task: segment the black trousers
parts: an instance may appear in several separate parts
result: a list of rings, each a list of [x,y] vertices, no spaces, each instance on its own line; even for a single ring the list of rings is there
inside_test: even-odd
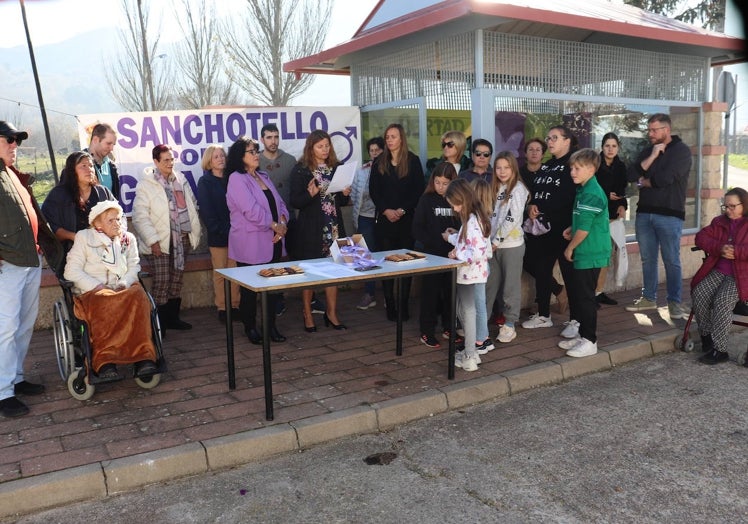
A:
[[[421,334],[432,335],[433,337],[440,316],[444,330],[449,329],[451,315],[453,314],[451,310],[452,303],[451,296],[451,273],[438,273],[436,274],[426,274],[421,277],[420,306],[419,321]]]
[[[377,249],[382,251],[398,249],[413,249],[414,241],[412,234],[412,217],[408,214],[395,223],[391,223],[382,215],[380,215],[375,226],[375,234]],[[407,312],[410,289],[412,280],[409,276],[401,279],[401,300],[398,306]],[[394,308],[394,284],[393,280],[384,280],[382,284],[384,294],[388,309]]]
[[[597,341],[596,333],[597,323],[597,303],[595,297],[595,291],[598,277],[600,272],[600,268],[592,268],[590,269],[573,269],[572,276],[572,280],[567,287],[567,291],[570,308],[574,308],[574,315],[572,318],[580,322],[579,335],[593,343]]]
[[[569,242],[562,237],[560,232],[556,233],[552,231],[545,235],[539,236],[525,235],[526,247],[524,259],[524,269],[535,279],[536,293],[536,300],[538,304],[538,312],[541,316],[550,317],[550,298],[552,293],[557,293],[560,289],[553,276],[553,268],[557,260],[568,292],[573,280],[573,264],[564,258],[563,253]],[[569,306],[571,319],[578,320],[574,307],[570,299]]]

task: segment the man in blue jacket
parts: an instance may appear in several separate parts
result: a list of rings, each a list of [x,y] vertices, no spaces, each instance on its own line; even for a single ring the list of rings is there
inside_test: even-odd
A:
[[[658,246],[661,253],[666,274],[667,299],[670,319],[682,319],[688,317],[681,304],[682,278],[680,255],[680,241],[685,214],[685,203],[688,178],[692,163],[692,155],[689,147],[676,135],[671,135],[671,120],[668,114],[656,113],[648,119],[647,133],[651,146],[645,148],[628,170],[628,181],[637,183],[640,189],[635,225],[636,238],[639,245],[642,264],[643,282],[642,296],[626,307],[626,311],[637,312],[657,309],[656,294],[658,282]]]

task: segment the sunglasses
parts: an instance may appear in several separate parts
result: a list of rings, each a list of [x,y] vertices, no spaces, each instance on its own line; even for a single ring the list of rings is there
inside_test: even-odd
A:
[[[473,153],[476,157],[490,158],[491,154],[490,152],[479,152],[477,151]]]
[[[12,144],[15,143],[19,146],[20,146],[23,140],[13,136],[4,136],[4,137],[8,144]]]
[[[453,148],[455,145],[454,141],[449,141],[447,142],[442,142],[441,145],[442,149],[446,147]]]

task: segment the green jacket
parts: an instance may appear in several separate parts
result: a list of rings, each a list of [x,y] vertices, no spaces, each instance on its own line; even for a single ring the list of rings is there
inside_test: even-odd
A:
[[[611,240],[609,226],[607,198],[595,177],[591,177],[583,186],[577,186],[572,217],[572,239],[577,230],[588,231],[588,236],[574,249],[573,258],[574,269],[586,269],[608,267],[611,254]]]
[[[62,267],[63,255],[61,245],[47,224],[30,187],[32,177],[7,166],[0,159],[0,260],[5,260],[14,265],[22,267],[37,267],[39,263],[37,247],[30,224],[29,218],[21,197],[11,177],[11,169],[16,175],[22,184],[30,194],[32,204],[38,218],[38,243],[45,255],[50,266],[55,269]]]

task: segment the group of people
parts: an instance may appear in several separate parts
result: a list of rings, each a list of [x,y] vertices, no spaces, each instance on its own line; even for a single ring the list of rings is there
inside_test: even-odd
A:
[[[465,261],[458,271],[457,312],[464,334],[455,364],[468,372],[477,369],[481,355],[495,348],[488,331],[488,312],[500,327],[496,341],[507,344],[516,338],[521,304],[521,271],[535,278],[537,312],[521,324],[524,329],[553,327],[550,311],[551,295],[570,310],[558,345],[573,357],[597,353],[596,312],[600,304],[616,304],[602,291],[611,253],[609,222],[626,216],[626,184],[634,181],[640,189],[635,228],[642,259],[643,295],[625,309],[636,313],[656,309],[657,261],[661,253],[666,271],[668,308],[671,318],[686,318],[681,302],[680,236],[685,215],[685,192],[692,159],[689,148],[672,131],[668,114],[649,117],[647,135],[651,143],[627,169],[618,155],[620,141],[614,133],[604,135],[600,152],[578,148],[573,133],[563,125],[552,127],[545,138],[526,139],[524,166],[509,151],[494,152],[490,141],[476,138],[469,147],[471,162],[465,160],[467,141],[463,133],[453,130],[442,136],[443,157],[431,166],[426,180],[418,157],[409,150],[404,127],[393,123],[366,144],[371,160],[358,171],[352,186],[334,194],[327,189],[339,163],[329,135],[321,130],[310,132],[299,160],[279,149],[279,130],[272,124],[262,127],[260,142],[241,136],[225,151],[219,144],[206,147],[196,198],[182,174],[174,168],[174,154],[166,144],[152,150],[153,167],[146,170],[137,187],[130,234],[119,203],[119,176],[110,154],[117,138],[114,129],[104,123],[94,127],[89,149],[69,155],[61,179],[40,210],[29,187],[30,179],[14,167],[18,145],[29,135],[0,120],[0,207],[3,242],[0,246],[0,297],[6,305],[0,317],[0,408],[4,416],[22,416],[29,409],[16,395],[42,394],[45,386],[24,380],[23,366],[38,308],[42,254],[74,284],[76,314],[93,323],[96,345],[104,350],[90,363],[100,378],[119,379],[115,363],[135,363],[135,375],[146,376],[157,371],[145,292],[139,283],[140,255],[149,262],[153,280],[151,291],[163,329],[191,329],[180,317],[185,255],[197,246],[204,223],[214,269],[228,267],[328,256],[333,242],[346,234],[340,206],[353,205],[353,224],[372,250],[413,249]],[[748,251],[742,243],[748,232],[748,193],[738,187],[727,192],[722,214],[696,236],[696,244],[709,254],[694,278],[691,295],[705,353],[701,362],[712,364],[726,360],[727,331],[734,302],[748,300],[748,285],[741,271],[748,262]],[[451,289],[443,274],[423,277],[419,318],[422,343],[438,348],[437,327],[441,320],[443,337],[449,338]],[[110,307],[115,298],[131,304],[128,323],[147,326],[127,355],[117,354],[117,326],[94,321],[92,312]],[[304,330],[316,332],[313,312],[322,312],[325,326],[346,330],[337,313],[337,287],[326,287],[324,304],[310,291],[302,293]],[[256,295],[249,290],[234,291],[232,306],[250,341],[259,345],[263,335],[256,322]],[[410,279],[405,279],[396,303],[391,280],[382,284],[387,319],[409,319]],[[214,285],[219,320],[226,322],[223,280],[216,275]],[[357,307],[364,311],[376,305],[375,285],[368,284]],[[281,293],[269,299],[273,313],[285,310]],[[272,313],[269,337],[283,342]],[[564,280],[563,286],[552,277],[557,262]]]

